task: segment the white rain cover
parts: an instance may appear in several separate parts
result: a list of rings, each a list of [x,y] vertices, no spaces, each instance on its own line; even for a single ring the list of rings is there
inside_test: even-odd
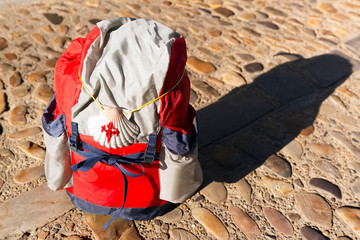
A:
[[[159,114],[160,102],[158,101],[143,108],[139,111],[131,114],[125,114],[129,111],[137,108],[159,96],[169,65],[172,43],[181,36],[169,28],[152,20],[140,19],[119,18],[109,21],[105,20],[97,24],[102,34],[93,42],[83,63],[82,80],[93,95],[104,107],[118,110],[118,121],[110,123],[108,116],[104,113],[83,88],[80,94],[78,103],[72,109],[72,120],[78,123],[80,133],[93,136],[101,145],[111,148],[117,148],[126,146],[132,143],[147,142],[147,136],[158,132],[159,124]]]

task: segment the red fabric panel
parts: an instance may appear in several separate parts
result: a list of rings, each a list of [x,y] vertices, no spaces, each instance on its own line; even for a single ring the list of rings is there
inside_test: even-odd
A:
[[[190,81],[185,71],[185,75],[179,85],[171,92],[162,98],[161,97],[160,118],[161,124],[175,131],[181,132],[183,134],[192,134],[193,128],[193,122],[195,115],[195,111],[189,103],[190,93]],[[187,58],[186,51],[186,44],[184,38],[176,39],[173,44],[172,49],[168,71],[165,79],[163,88],[160,93],[160,95],[171,89],[180,79],[185,67]]]
[[[121,207],[123,202],[123,197],[124,181],[120,170],[113,166],[108,166],[107,164],[98,162],[93,168],[86,172],[76,171],[78,172],[73,173],[73,187],[66,189],[71,193],[85,200],[98,205],[109,207]],[[129,208],[141,208],[157,206],[167,203],[167,201],[160,200],[158,197],[160,192],[159,175],[158,177],[159,162],[157,161],[152,164],[143,164],[145,171],[144,175],[135,178],[127,177],[128,184],[128,188],[126,200],[124,207]],[[126,169],[134,173],[141,174],[141,167],[129,164],[122,164]],[[84,159],[76,154],[72,153],[73,165]]]

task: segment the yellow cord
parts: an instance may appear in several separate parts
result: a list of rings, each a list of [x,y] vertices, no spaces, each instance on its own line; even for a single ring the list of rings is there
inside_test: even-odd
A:
[[[149,102],[133,110],[126,113],[127,114],[129,114],[139,110],[144,107],[158,100],[166,95],[176,88],[182,80],[185,74],[185,68],[184,70],[181,77],[177,83],[168,91],[160,96]],[[101,105],[95,98],[91,93],[82,80],[80,72],[80,67],[78,72],[79,78],[82,84],[86,90],[93,99],[102,110],[104,110],[104,109]]]
[[[101,109],[104,110],[104,109],[101,105],[95,98],[91,93],[82,80],[80,72],[80,67],[78,72],[79,78],[83,86],[89,94]]]

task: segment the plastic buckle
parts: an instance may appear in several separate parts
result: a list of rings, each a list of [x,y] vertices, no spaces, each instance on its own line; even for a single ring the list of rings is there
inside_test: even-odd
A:
[[[77,152],[79,145],[80,141],[79,136],[70,135],[70,150],[74,152]]]
[[[144,162],[148,164],[152,164],[154,162],[156,149],[155,147],[150,147],[148,146],[146,150],[144,158]]]

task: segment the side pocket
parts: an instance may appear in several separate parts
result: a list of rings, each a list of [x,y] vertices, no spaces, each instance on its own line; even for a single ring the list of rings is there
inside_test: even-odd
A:
[[[56,100],[54,96],[49,104],[42,117],[43,130],[44,138],[46,146],[45,167],[45,174],[47,179],[47,183],[48,187],[52,190],[58,190],[63,188],[72,186],[72,176],[71,165],[70,150],[68,142],[68,138],[66,130],[65,119],[65,115],[63,114],[54,119],[54,112],[56,108]]]
[[[190,153],[184,156],[172,154],[166,147],[162,147],[160,154],[160,168],[159,172],[160,184],[160,199],[166,200],[170,202],[176,203],[180,203],[184,201],[194,193],[198,188],[201,184],[203,179],[202,171],[200,165],[198,161],[198,149],[196,144],[195,149]]]

